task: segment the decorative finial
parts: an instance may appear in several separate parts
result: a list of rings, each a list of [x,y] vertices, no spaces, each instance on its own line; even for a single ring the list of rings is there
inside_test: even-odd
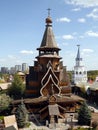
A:
[[[47,11],[48,9],[48,17],[46,18],[46,22],[48,25],[52,23],[52,20],[50,16],[50,10],[52,9],[48,8]]]
[[[50,17],[50,13],[51,9],[50,8],[46,9],[48,10],[48,17]]]
[[[78,49],[80,46],[78,43],[77,45]]]

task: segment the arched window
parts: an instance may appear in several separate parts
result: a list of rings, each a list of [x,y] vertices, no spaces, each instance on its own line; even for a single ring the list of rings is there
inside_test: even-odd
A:
[[[79,72],[79,74],[82,74],[82,72]]]

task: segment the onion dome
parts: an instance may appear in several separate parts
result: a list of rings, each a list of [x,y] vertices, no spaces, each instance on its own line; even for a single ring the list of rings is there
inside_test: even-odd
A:
[[[46,23],[48,24],[52,23],[52,21],[51,17],[48,16],[46,19]]]

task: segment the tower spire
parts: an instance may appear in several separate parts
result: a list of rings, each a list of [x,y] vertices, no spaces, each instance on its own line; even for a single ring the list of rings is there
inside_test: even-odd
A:
[[[77,45],[78,49],[77,54],[75,61],[76,61],[76,65],[74,67],[73,79],[74,83],[77,83],[75,84],[83,82],[87,82],[87,72],[85,66],[83,64],[82,59],[80,55],[80,45]]]
[[[79,60],[80,58],[80,45],[79,44],[77,45],[78,49],[77,55],[76,59]]]
[[[78,49],[76,60],[76,65],[79,66],[81,65],[82,58],[80,56],[80,45],[79,44],[77,45]]]

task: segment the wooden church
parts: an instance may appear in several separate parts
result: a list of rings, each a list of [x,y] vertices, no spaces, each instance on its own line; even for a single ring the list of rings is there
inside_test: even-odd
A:
[[[64,67],[62,62],[61,59],[62,59],[59,55],[59,51],[61,50],[57,45],[54,34],[52,28],[52,20],[49,13],[48,17],[46,19],[46,26],[45,30],[40,47],[36,49],[39,51],[38,56],[36,56],[36,61],[34,62],[34,66],[30,66],[29,68],[29,72],[26,76],[26,98],[24,99],[24,103],[25,103],[29,111],[29,112],[33,112],[35,114],[39,115],[40,119],[43,120],[49,120],[50,124],[52,122],[58,122],[58,117],[61,118],[65,118],[65,113],[68,112],[75,112],[76,110],[83,100],[79,97],[71,93],[71,88],[69,83],[69,79],[66,72],[66,67]]]

